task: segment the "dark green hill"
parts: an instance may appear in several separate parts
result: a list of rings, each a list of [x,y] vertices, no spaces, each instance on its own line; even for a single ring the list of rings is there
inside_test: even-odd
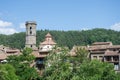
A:
[[[120,44],[120,32],[111,30],[101,29],[91,29],[93,30],[79,31],[63,31],[47,30],[43,30],[37,31],[37,46],[38,46],[40,42],[44,40],[45,36],[48,32],[50,32],[54,39],[57,44],[61,46],[68,46],[70,48],[74,45],[86,45],[94,43],[92,42],[97,42],[110,41],[114,43],[112,44]],[[2,35],[1,33],[0,38],[0,44],[1,44],[15,48],[24,48],[25,42],[25,32],[20,32],[22,33],[16,33],[12,35]]]

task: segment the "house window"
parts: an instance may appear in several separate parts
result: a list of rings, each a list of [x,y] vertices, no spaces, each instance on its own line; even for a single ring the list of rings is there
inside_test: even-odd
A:
[[[113,60],[115,61],[119,61],[119,56],[113,56]]]
[[[116,51],[116,49],[113,49],[113,51]]]
[[[93,59],[97,59],[97,56],[93,56]]]
[[[114,66],[114,70],[118,70],[119,68],[119,64],[116,64],[115,62]]]
[[[120,53],[120,49],[118,52]]]
[[[111,56],[106,56],[106,61],[112,61]]]

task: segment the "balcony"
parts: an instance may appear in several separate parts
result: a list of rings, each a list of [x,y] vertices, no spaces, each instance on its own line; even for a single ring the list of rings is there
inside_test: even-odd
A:
[[[105,62],[116,63],[120,62],[119,61],[119,56],[105,56],[104,59]]]

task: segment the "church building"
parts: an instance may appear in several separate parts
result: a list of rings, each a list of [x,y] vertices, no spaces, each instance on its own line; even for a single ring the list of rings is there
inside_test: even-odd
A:
[[[27,21],[26,24],[26,38],[25,47],[32,48],[33,52],[32,54],[36,57],[34,64],[31,65],[34,66],[35,66],[39,69],[43,68],[45,66],[43,65],[44,59],[52,49],[54,47],[55,47],[56,44],[53,39],[50,33],[46,34],[45,39],[43,42],[40,42],[39,47],[36,47],[36,24],[37,26],[36,22],[32,21]]]

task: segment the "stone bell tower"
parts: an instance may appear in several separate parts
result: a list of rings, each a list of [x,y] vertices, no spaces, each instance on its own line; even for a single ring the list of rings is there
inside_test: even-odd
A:
[[[27,21],[25,25],[26,25],[26,38],[25,47],[28,47],[34,49],[36,48],[36,24],[37,26],[36,22],[32,21]]]

